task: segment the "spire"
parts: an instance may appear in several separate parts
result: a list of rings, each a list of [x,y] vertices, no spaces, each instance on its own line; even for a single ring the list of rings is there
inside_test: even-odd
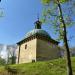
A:
[[[35,23],[35,29],[41,29],[41,25],[42,23],[43,22],[39,21],[39,15],[38,18],[36,19],[38,19]]]

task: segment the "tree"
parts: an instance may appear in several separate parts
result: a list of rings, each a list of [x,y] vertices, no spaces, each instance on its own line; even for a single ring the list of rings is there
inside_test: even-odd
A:
[[[7,46],[7,54],[8,58],[6,59],[8,59],[7,63],[10,64],[14,64],[16,60],[16,54],[15,56],[16,49],[16,45],[11,45]]]
[[[66,50],[67,60],[67,75],[73,75],[72,70],[71,64],[70,53],[68,43],[67,32],[67,28],[66,27],[73,24],[73,21],[71,17],[72,13],[71,15],[72,12],[70,8],[71,8],[75,7],[75,5],[74,7],[75,1],[73,0],[42,0],[42,1],[46,8],[44,11],[44,17],[43,22],[49,22],[49,21],[54,25],[52,26],[56,29],[56,33],[58,30],[59,35],[60,33],[59,38],[61,41],[62,39]],[[68,7],[69,7],[69,11],[70,11],[68,15],[68,9],[67,11],[63,9],[65,7],[61,5],[66,5],[64,4],[69,4]],[[52,22],[52,21],[54,18],[55,20]],[[69,15],[66,17],[64,16]],[[72,6],[71,4],[72,2]],[[67,12],[64,12],[65,11]]]
[[[0,64],[1,66],[6,64],[6,60],[0,57]]]
[[[1,17],[5,16],[3,14],[3,10],[0,6],[0,17]],[[1,3],[1,0],[0,1]]]
[[[2,44],[0,44],[0,57],[1,55],[2,50],[3,52],[4,45]]]

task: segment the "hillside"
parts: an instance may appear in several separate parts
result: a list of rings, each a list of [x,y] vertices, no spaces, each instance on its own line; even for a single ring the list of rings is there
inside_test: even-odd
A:
[[[65,59],[57,59],[48,61],[40,62],[32,63],[20,64],[14,65],[10,65],[9,68],[7,66],[5,70],[5,67],[1,67],[0,70],[0,75],[8,75],[8,73],[6,69],[8,69],[8,71],[15,73],[12,75],[62,75],[66,75],[66,64]],[[72,57],[72,66],[74,75],[75,75],[75,57]],[[9,75],[11,75],[13,74],[9,73]]]

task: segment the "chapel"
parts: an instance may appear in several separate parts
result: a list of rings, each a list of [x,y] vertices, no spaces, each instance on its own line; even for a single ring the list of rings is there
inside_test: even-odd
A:
[[[60,50],[58,46],[59,42],[51,38],[51,37],[46,31],[41,28],[42,23],[40,22],[42,21],[37,20],[35,23],[35,29],[34,29],[30,31],[25,35],[24,39],[20,40],[22,41],[17,42],[18,47],[17,50],[16,54],[17,52],[17,57],[16,62],[17,64],[22,63],[26,63],[40,61],[45,61],[57,58],[61,57],[60,56]]]

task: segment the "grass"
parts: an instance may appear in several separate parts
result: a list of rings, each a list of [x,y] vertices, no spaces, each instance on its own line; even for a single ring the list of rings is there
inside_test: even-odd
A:
[[[67,71],[66,73],[66,60],[64,59],[53,59],[55,60],[45,61],[41,62],[40,60],[40,62],[32,63],[21,64],[13,65],[8,66],[12,69],[16,68],[14,69],[16,69],[18,73],[15,75],[66,75]],[[74,75],[75,75],[75,57],[70,58],[72,59],[72,67]],[[0,73],[1,71],[2,73],[7,71],[6,70],[4,67],[1,67],[0,69]],[[5,74],[3,74],[3,75],[7,75]],[[2,74],[1,74],[1,75],[2,75]]]

